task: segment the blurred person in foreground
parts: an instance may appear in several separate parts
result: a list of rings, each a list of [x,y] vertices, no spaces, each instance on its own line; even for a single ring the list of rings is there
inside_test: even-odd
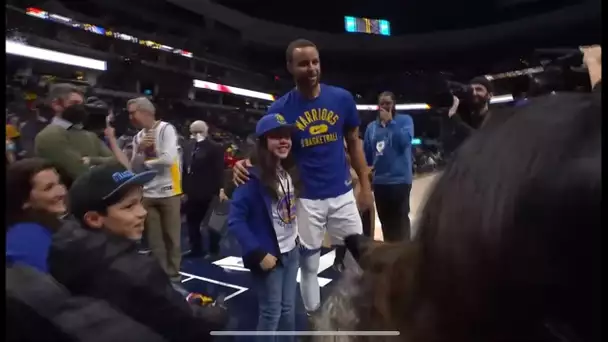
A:
[[[140,97],[127,101],[127,108],[132,121],[137,128],[141,129],[133,139],[133,154],[131,162],[134,170],[156,170],[157,174],[152,181],[144,185],[144,205],[148,213],[145,224],[147,241],[154,256],[158,259],[161,266],[173,281],[176,287],[181,287],[180,267],[181,263],[180,235],[181,231],[181,215],[182,175],[178,147],[178,139],[175,127],[167,122],[156,119],[156,109],[150,100],[145,97]]]
[[[348,279],[326,303],[319,323],[319,330],[400,330],[399,337],[320,337],[320,341],[551,341],[588,342],[600,340],[601,326],[601,129],[602,113],[601,100],[594,94],[563,93],[532,99],[526,106],[508,109],[513,117],[494,129],[483,128],[465,143],[437,181],[422,211],[418,236],[413,243],[389,244],[371,249],[362,261],[363,273]]]
[[[218,303],[206,306],[188,303],[183,294],[177,291],[155,257],[138,253],[137,243],[142,237],[147,212],[142,203],[144,185],[154,180],[157,171],[147,171],[135,174],[118,164],[106,164],[93,168],[76,180],[69,191],[69,208],[77,222],[66,222],[54,236],[48,262],[51,275],[74,295],[80,295],[104,300],[123,313],[171,341],[204,341],[210,339],[209,331],[222,329],[227,321],[227,310]]]
[[[376,120],[369,123],[365,132],[364,146],[367,163],[372,169],[374,198],[382,229],[384,241],[389,242],[396,242],[410,239],[410,221],[409,217],[410,205],[410,195],[413,181],[412,148],[411,142],[414,136],[414,123],[410,115],[396,113],[396,96],[390,92],[384,92],[379,95],[378,102],[379,113]]]
[[[7,265],[6,271],[5,298],[6,329],[5,334],[5,341],[12,342],[93,342],[112,341],[135,342],[159,342],[168,341],[140,323],[133,320],[104,301],[80,296],[74,296],[49,275],[22,264],[20,265]]]
[[[303,39],[299,39],[290,43],[286,50],[286,65],[295,82],[295,88],[269,106],[268,113],[281,113],[287,123],[295,125],[297,129],[291,138],[294,142],[292,151],[302,184],[302,194],[298,197],[297,216],[300,243],[307,250],[303,255],[300,264],[302,274],[301,289],[306,310],[310,314],[317,310],[321,303],[318,273],[321,249],[326,232],[330,234],[334,245],[344,245],[350,236],[362,234],[362,224],[359,211],[373,207],[373,197],[362,142],[359,138],[360,119],[353,96],[345,89],[321,83],[321,63],[318,49],[314,43]],[[355,199],[346,154],[350,155],[352,166],[359,177],[361,187],[359,197]],[[247,161],[236,162],[234,169],[236,181],[241,184],[248,180]],[[344,263],[347,268],[358,268],[356,262],[348,253]],[[342,144],[345,138],[347,143],[347,154]]]
[[[224,159],[222,146],[208,137],[208,125],[203,121],[196,120],[190,126],[191,139],[185,144],[183,156],[182,169],[183,188],[186,198],[185,208],[190,242],[190,251],[183,256],[188,257],[199,257],[204,256],[200,226],[208,211],[213,200],[217,195],[222,202],[227,199],[222,186],[224,181]],[[209,244],[207,257],[213,258],[219,255],[221,235],[212,229],[207,229],[209,238]]]
[[[53,235],[60,229],[62,223],[59,218],[65,211],[65,187],[61,184],[58,174],[49,162],[38,158],[19,160],[8,168],[6,178],[7,193],[6,204],[6,282],[5,286],[6,298],[6,332],[5,337],[7,341],[24,342],[51,341],[55,342],[76,341],[106,341],[115,340],[136,342],[141,341],[165,341],[160,336],[113,308],[105,301],[84,297],[74,296],[49,274],[48,257]]]
[[[84,173],[92,166],[110,162],[117,160],[128,168],[128,161],[119,147],[115,137],[107,139],[111,147],[109,149],[95,133],[83,129],[88,115],[82,91],[76,86],[69,84],[56,84],[51,87],[49,94],[49,101],[55,115],[50,123],[38,133],[35,139],[35,152],[36,156],[49,160],[55,165],[62,176],[63,183],[68,187],[79,176]]]

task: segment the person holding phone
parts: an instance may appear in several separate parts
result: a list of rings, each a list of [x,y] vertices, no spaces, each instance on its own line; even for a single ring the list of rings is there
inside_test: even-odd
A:
[[[395,242],[410,238],[409,201],[412,183],[412,161],[411,142],[414,135],[414,125],[411,116],[402,114],[396,115],[396,99],[394,94],[388,91],[380,94],[379,99],[377,119],[368,124],[365,134],[364,143],[365,154],[368,165],[373,168],[373,185],[376,207],[382,227],[384,241]]]

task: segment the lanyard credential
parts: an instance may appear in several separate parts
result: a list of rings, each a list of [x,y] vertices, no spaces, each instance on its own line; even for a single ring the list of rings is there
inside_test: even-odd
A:
[[[278,172],[279,184],[281,188],[281,191],[284,193],[285,197],[288,216],[288,223],[291,224],[291,192],[289,178],[286,171],[284,170],[279,170]],[[287,185],[287,191],[285,191],[285,189],[283,185],[283,181],[284,179]]]

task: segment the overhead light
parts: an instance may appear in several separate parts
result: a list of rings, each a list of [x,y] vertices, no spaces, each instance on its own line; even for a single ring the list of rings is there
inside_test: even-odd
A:
[[[219,84],[206,81],[198,80],[193,80],[193,86],[196,88],[204,89],[221,92],[244,96],[252,98],[263,99],[263,100],[274,101],[275,97],[271,94],[264,93],[256,91]]]
[[[423,103],[412,103],[408,104],[398,104],[395,106],[397,110],[426,110],[430,109],[430,105]],[[373,111],[378,110],[378,105],[374,105],[358,104],[356,109],[363,111]]]
[[[491,100],[490,101],[491,104],[504,103],[506,103],[514,101],[514,99],[512,95],[510,94],[505,95],[493,96]]]
[[[21,43],[9,40],[6,40],[6,53],[9,54],[14,55],[68,65],[103,71],[107,71],[107,63],[104,61],[60,52],[36,47]]]
[[[422,103],[413,103],[411,104],[398,104],[395,106],[397,110],[425,110],[430,109],[430,106],[428,104]]]
[[[422,103],[411,103],[407,104],[398,104],[395,106],[397,110],[427,110],[431,108],[428,104]],[[509,94],[503,95],[493,96],[491,100],[490,99],[490,104],[506,103],[514,101],[513,95]],[[357,104],[357,110],[364,111],[374,111],[378,110],[378,105],[364,104]]]

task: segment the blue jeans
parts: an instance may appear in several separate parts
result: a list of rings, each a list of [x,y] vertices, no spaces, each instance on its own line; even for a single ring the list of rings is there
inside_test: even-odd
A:
[[[297,290],[297,274],[299,267],[299,250],[297,247],[292,250],[282,254],[278,259],[282,262],[277,267],[268,273],[254,275],[254,282],[257,290],[258,298],[259,312],[257,328],[258,331],[295,331],[295,305]],[[281,341],[295,341],[295,336],[260,336],[257,340],[266,342]]]

